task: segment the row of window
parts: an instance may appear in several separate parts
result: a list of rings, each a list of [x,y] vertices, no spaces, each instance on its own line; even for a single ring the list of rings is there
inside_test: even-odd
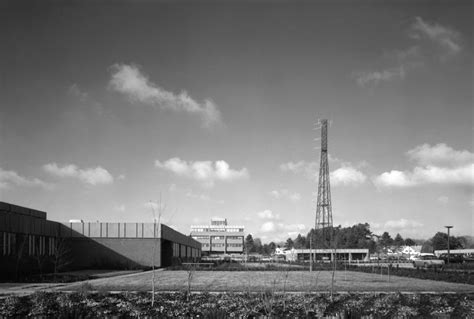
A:
[[[244,246],[241,244],[227,244],[227,247],[232,247],[241,248]],[[218,243],[214,243],[213,242],[212,247],[225,247],[225,244]],[[201,247],[205,247],[209,248],[211,244],[205,243],[201,245],[203,246]]]
[[[179,244],[180,243],[173,243],[173,248],[172,246],[173,254],[172,252],[173,257],[200,257],[199,255],[199,251],[198,249]]]
[[[209,240],[209,238],[212,240],[224,240],[225,238],[235,240],[243,240],[243,237],[241,236],[192,236],[193,240],[194,239],[200,240],[198,239],[205,240]]]
[[[28,256],[51,256],[55,254],[57,241],[56,237],[50,237],[34,235],[28,235],[5,232],[0,232],[0,255],[5,256],[15,256],[28,254]]]
[[[244,229],[242,228],[192,228],[192,231],[195,232],[244,232]]]

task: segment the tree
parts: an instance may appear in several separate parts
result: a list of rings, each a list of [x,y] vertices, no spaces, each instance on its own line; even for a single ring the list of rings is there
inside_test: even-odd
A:
[[[288,249],[292,249],[294,247],[294,243],[292,239],[290,238],[288,238],[284,245],[285,248]]]
[[[299,233],[294,242],[294,248],[297,249],[302,249],[306,247],[306,238],[300,234]]]
[[[394,241],[393,239],[393,244],[397,247],[403,246],[405,242],[401,235],[398,232],[397,235],[396,234]]]
[[[245,249],[247,253],[254,252],[255,252],[255,246],[253,238],[254,237],[250,234],[249,233],[245,239]]]
[[[254,241],[254,252],[261,253],[262,253],[262,249],[263,249],[262,243],[260,238],[255,238],[253,239]]]
[[[447,250],[448,246],[448,236],[446,233],[442,232],[437,232],[433,238],[431,239],[433,248],[433,250]],[[459,237],[451,236],[449,238],[449,248],[452,249],[456,249],[464,247],[462,241]]]
[[[404,244],[407,246],[412,246],[416,245],[415,241],[410,238],[406,238]]]
[[[380,245],[383,247],[388,247],[392,245],[393,244],[393,240],[388,232],[384,232],[380,238]]]
[[[270,242],[268,246],[269,251],[267,252],[270,254],[274,253],[276,248],[277,248],[277,246],[274,242]]]

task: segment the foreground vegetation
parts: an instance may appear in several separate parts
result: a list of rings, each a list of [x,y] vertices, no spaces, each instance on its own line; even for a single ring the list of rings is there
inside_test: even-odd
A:
[[[23,317],[44,318],[48,317],[71,318],[137,318],[147,317],[166,318],[226,318],[230,317],[249,318],[261,317],[320,318],[328,317],[351,318],[471,318],[474,311],[474,296],[469,294],[402,294],[398,293],[382,294],[337,294],[332,297],[328,294],[277,294],[270,291],[259,293],[227,293],[211,294],[207,293],[189,294],[183,292],[155,294],[155,304],[151,307],[151,293],[122,293],[118,294],[102,293],[91,293],[86,291],[75,293],[42,292],[23,297],[10,297],[0,300],[0,318]]]

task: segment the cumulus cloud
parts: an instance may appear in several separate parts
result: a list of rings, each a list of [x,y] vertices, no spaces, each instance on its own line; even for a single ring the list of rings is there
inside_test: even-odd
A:
[[[185,112],[198,115],[201,118],[203,127],[209,127],[221,122],[221,117],[220,112],[216,104],[212,100],[207,99],[200,103],[191,98],[186,91],[182,91],[178,94],[167,91],[149,80],[147,76],[135,65],[121,64],[116,64],[111,67],[111,78],[109,84],[110,88],[127,96],[133,101],[137,101],[146,104],[178,112]]]
[[[365,182],[367,178],[365,174],[353,167],[349,166],[343,166],[330,173],[330,177],[331,185],[336,186],[354,186],[359,185]]]
[[[262,219],[273,220],[279,220],[280,218],[279,214],[276,214],[274,213],[270,210],[265,210],[257,213],[258,218]]]
[[[474,163],[474,154],[466,150],[462,150],[458,151],[448,146],[444,143],[440,143],[433,146],[426,144],[418,146],[411,150],[406,153],[409,158],[414,161],[422,165],[433,165],[447,167],[455,167],[464,165]]]
[[[105,169],[99,166],[95,168],[91,168],[81,169],[73,164],[67,164],[61,167],[56,163],[49,163],[43,166],[43,168],[46,172],[56,176],[61,177],[75,178],[86,184],[93,185],[105,184],[109,184],[113,183],[114,179],[112,175]]]
[[[270,210],[265,210],[257,213],[257,217],[261,220],[261,225],[259,230],[261,238],[265,240],[279,241],[283,241],[290,237],[296,237],[299,233],[303,232],[307,227],[303,224],[288,224],[282,221],[279,214],[275,213]]]
[[[383,187],[402,188],[430,184],[445,185],[474,186],[474,154],[467,151],[457,151],[444,144],[438,144],[434,146],[423,144],[407,152],[406,155],[418,165],[410,171],[405,171],[393,170],[389,172],[385,172],[374,178],[375,185],[379,187]]]
[[[230,181],[244,179],[249,177],[248,169],[244,168],[237,170],[231,169],[228,163],[222,160],[217,161],[213,163],[212,161],[190,161],[188,162],[179,158],[175,157],[162,162],[155,160],[155,166],[157,167],[171,172],[179,176],[181,176],[196,180],[207,186],[213,186],[216,181]]]
[[[367,178],[365,174],[349,162],[345,162],[339,159],[329,156],[329,160],[333,159],[337,166],[341,165],[341,167],[335,170],[330,173],[331,186],[350,186],[359,185],[365,182]],[[319,164],[315,162],[297,161],[299,162],[289,162],[280,165],[280,170],[284,172],[290,172],[296,174],[302,175],[311,180],[316,180],[318,176]],[[364,161],[360,166],[364,166],[367,165]]]
[[[294,202],[300,201],[302,197],[301,194],[300,194],[296,192],[292,192],[286,189],[283,189],[279,190],[271,190],[273,191],[269,192],[270,196],[271,196],[276,199],[288,199]]]
[[[4,188],[8,188],[13,186],[24,187],[35,187],[50,188],[51,185],[37,178],[29,178],[22,176],[15,171],[7,170],[0,168],[0,189]]]
[[[317,178],[318,171],[319,165],[317,162],[308,162],[301,160],[302,161],[295,162],[289,161],[291,162],[284,163],[279,166],[280,170],[284,172],[290,172],[296,174],[300,174],[311,180],[313,180]]]
[[[384,82],[404,79],[408,73],[416,69],[424,66],[429,62],[445,61],[455,56],[462,51],[461,38],[460,33],[453,29],[439,24],[427,22],[420,17],[416,17],[408,28],[408,35],[414,42],[414,44],[404,49],[393,50],[382,55],[382,64],[378,69],[374,70],[354,72],[354,77],[356,82],[359,86],[373,88]]]

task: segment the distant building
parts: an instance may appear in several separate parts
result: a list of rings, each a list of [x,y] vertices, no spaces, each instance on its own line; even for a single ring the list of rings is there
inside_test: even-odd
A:
[[[203,255],[216,254],[242,254],[244,251],[244,226],[235,226],[227,224],[227,219],[223,218],[213,218],[210,225],[195,225],[191,226],[191,232],[190,236],[201,243]]]
[[[188,236],[180,233],[163,224],[151,223],[85,222],[81,220],[70,220],[67,224],[48,220],[46,212],[39,211],[6,203],[0,201],[0,279],[12,279],[41,272],[52,272],[58,259],[68,259],[61,261],[66,269],[120,268],[124,269],[137,268],[147,268],[153,265],[157,267],[165,267],[185,261],[197,261],[201,255],[201,244]],[[153,262],[153,251],[155,251],[155,257]]]

